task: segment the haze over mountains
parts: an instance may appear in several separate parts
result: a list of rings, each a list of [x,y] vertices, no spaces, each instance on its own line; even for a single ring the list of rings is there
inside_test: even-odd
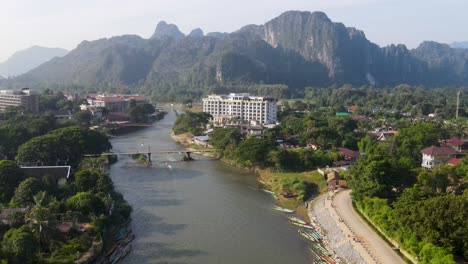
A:
[[[68,51],[64,49],[58,48],[51,48],[36,46],[34,46],[27,49],[15,52],[12,56],[2,63],[0,63],[0,76],[5,77],[16,76],[27,72],[30,70],[55,57],[61,57],[68,53]]]
[[[448,45],[428,41],[409,51],[404,45],[393,45],[382,48],[368,40],[363,31],[333,22],[322,12],[309,12],[289,11],[262,25],[248,25],[233,33],[211,33],[204,35],[202,30],[196,29],[186,36],[174,25],[160,21],[153,35],[148,40],[132,34],[93,41],[84,41],[62,58],[56,58],[11,81],[8,85],[22,85],[65,88],[70,87],[95,90],[129,89],[160,97],[167,100],[183,97],[196,97],[206,93],[230,90],[255,92],[262,88],[262,93],[279,93],[301,94],[306,86],[335,86],[344,84],[381,86],[405,83],[415,85],[438,86],[455,86],[468,84],[468,50],[454,49]]]
[[[459,48],[468,49],[468,41],[464,41],[460,42],[454,42],[449,45],[453,48]]]

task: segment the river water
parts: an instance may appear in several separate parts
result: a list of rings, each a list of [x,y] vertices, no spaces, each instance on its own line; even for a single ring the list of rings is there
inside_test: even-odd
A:
[[[119,161],[111,167],[110,173],[117,190],[122,193],[133,208],[132,219],[132,227],[136,237],[133,243],[133,250],[122,263],[201,263],[205,264],[218,263],[240,264],[245,263],[312,263],[307,249],[307,243],[288,222],[283,213],[272,210],[273,200],[269,194],[259,191],[254,176],[218,161],[208,160],[204,157],[195,155],[196,162],[181,162],[181,154],[162,154],[153,156],[153,167],[147,168],[137,165],[129,157],[120,157]],[[168,115],[155,126],[111,140],[115,152],[124,151],[141,151],[150,145],[152,151],[163,150],[183,150],[183,146],[173,142],[170,137],[170,128],[175,120],[175,114],[170,110]]]

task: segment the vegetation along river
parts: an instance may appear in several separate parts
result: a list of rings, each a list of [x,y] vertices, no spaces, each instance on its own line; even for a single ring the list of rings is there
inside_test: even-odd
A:
[[[227,165],[219,161],[208,160],[204,157],[195,155],[196,162],[181,162],[182,154],[153,155],[153,165],[150,169],[137,164],[129,157],[120,157],[118,162],[111,167],[111,176],[117,189],[133,207],[132,220],[132,227],[136,236],[132,250],[123,263],[234,263],[310,263],[306,242],[287,221],[283,213],[272,210],[273,200],[269,194],[259,191],[255,177],[250,174]],[[153,127],[119,137],[112,140],[114,151],[135,151],[145,149],[150,145],[152,151],[163,150],[180,150],[184,147],[175,143],[170,138],[170,128],[175,120],[175,114],[170,110],[168,115]]]

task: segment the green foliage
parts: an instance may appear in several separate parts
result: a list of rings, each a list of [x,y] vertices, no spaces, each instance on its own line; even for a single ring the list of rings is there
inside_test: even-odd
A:
[[[12,199],[11,204],[14,207],[26,207],[34,202],[33,196],[38,193],[41,189],[41,182],[35,178],[30,177],[32,178],[28,178],[20,183],[18,187],[16,188],[14,196]]]
[[[86,170],[81,170],[75,173],[75,183],[76,189],[80,192],[86,192],[90,191],[107,193],[111,191],[113,188],[112,182],[108,175],[99,170],[95,170],[85,169]]]
[[[350,170],[351,182],[353,189],[352,195],[354,200],[358,201],[362,200],[366,197],[370,198],[375,197],[395,199],[405,188],[412,186],[416,181],[416,176],[412,169],[412,167],[405,163],[395,155],[388,149],[386,144],[382,143],[377,145],[363,157],[360,158],[354,166],[352,166]]]
[[[149,116],[155,112],[155,109],[153,105],[148,103],[144,103],[146,104],[141,104],[133,106],[129,106],[128,113],[129,111],[130,116],[130,120],[133,122],[137,122],[144,123],[148,122],[149,118]]]
[[[200,135],[206,130],[206,126],[211,118],[211,115],[207,113],[196,113],[188,111],[178,115],[173,127],[173,131],[176,135],[189,132],[195,135]]]
[[[58,264],[73,263],[78,258],[80,254],[87,251],[91,247],[92,243],[92,239],[87,233],[79,237],[71,239],[64,243],[57,249],[53,251],[50,257],[45,259],[44,261],[49,264]]]
[[[233,128],[218,128],[216,129],[215,129],[210,139],[210,144],[214,146],[214,148],[222,151],[221,155],[225,156],[224,153],[223,153],[227,146],[232,145],[232,146],[236,146],[239,144],[243,137],[239,129]]]
[[[339,154],[335,152],[330,151],[326,152],[319,150],[315,151],[309,148],[307,149],[303,149],[291,150],[285,149],[273,150],[269,152],[268,157],[271,164],[273,164],[275,169],[279,171],[306,171],[316,169],[319,167],[323,167],[327,166],[332,165],[332,162],[339,160]]]
[[[433,145],[436,145],[440,139],[445,138],[442,128],[432,123],[421,123],[400,130],[398,136],[397,134],[396,140],[398,147],[398,155],[401,157],[406,157],[410,158],[414,166],[421,164],[421,159],[420,150]]]
[[[9,230],[4,234],[2,244],[2,249],[9,262],[14,263],[34,263],[34,257],[37,252],[37,242],[31,232],[27,226],[23,226],[17,229],[13,228]]]
[[[0,203],[6,203],[14,196],[15,189],[18,185],[24,178],[23,174],[21,172],[19,167],[12,161],[0,160]]]
[[[252,137],[241,142],[234,152],[234,157],[238,163],[244,166],[257,165],[261,165],[263,166],[268,165],[268,155],[269,151],[273,148],[272,144],[267,140],[263,139],[259,139]]]
[[[41,136],[34,138],[21,146],[18,151],[17,160],[21,162],[40,162],[44,164],[52,164],[60,160],[68,162],[74,166],[77,166],[82,159],[84,154],[98,154],[111,148],[111,146],[106,136],[96,131],[78,127],[65,127],[67,128],[58,129]]]
[[[453,254],[450,253],[450,251],[444,248],[435,246],[431,243],[425,243],[420,252],[418,256],[418,260],[422,263],[427,264],[455,264],[454,258]]]
[[[92,115],[90,111],[78,111],[73,115],[73,119],[79,126],[84,127],[89,127],[91,123],[92,117]]]
[[[98,215],[105,212],[105,206],[101,199],[98,198],[94,193],[90,192],[78,192],[77,194],[67,199],[66,204],[67,208],[73,211],[77,211],[86,214],[94,213],[94,214]]]

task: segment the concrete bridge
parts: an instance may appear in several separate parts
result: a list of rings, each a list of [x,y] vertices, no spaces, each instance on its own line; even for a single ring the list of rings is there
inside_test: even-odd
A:
[[[151,162],[151,156],[154,154],[183,154],[184,156],[184,160],[192,160],[191,155],[192,153],[199,154],[208,153],[212,153],[216,151],[216,149],[212,149],[198,150],[194,149],[178,150],[169,150],[151,151],[150,149],[147,151],[123,152],[108,153],[94,154],[86,154],[83,156],[88,157],[97,157],[104,156],[108,157],[113,156],[120,156],[124,155],[126,156],[133,155],[137,155],[142,154],[147,156],[148,162]]]

